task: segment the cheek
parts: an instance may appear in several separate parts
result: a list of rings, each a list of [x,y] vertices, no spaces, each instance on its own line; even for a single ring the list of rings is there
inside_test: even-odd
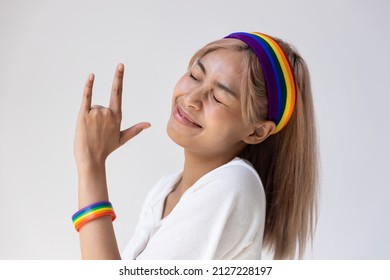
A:
[[[240,138],[244,135],[247,129],[244,124],[241,114],[241,110],[224,111],[219,108],[209,108],[206,113],[209,123],[211,129],[218,132],[221,137]]]
[[[184,76],[182,76],[176,84],[174,88],[173,95],[174,97],[185,93],[188,92],[189,88],[189,84],[190,85],[187,81],[187,78],[185,74]]]
[[[219,108],[210,108],[205,112],[209,120],[209,124],[214,128],[221,132],[224,131],[224,132],[229,134],[230,133],[235,132],[243,128],[243,124],[236,112],[231,112],[223,111]]]

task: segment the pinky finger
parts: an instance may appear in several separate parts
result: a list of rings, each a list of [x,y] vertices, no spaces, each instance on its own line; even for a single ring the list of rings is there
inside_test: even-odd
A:
[[[82,100],[81,107],[81,111],[84,111],[89,112],[91,108],[92,96],[92,92],[94,80],[95,77],[93,73],[89,74],[88,78],[84,87]]]

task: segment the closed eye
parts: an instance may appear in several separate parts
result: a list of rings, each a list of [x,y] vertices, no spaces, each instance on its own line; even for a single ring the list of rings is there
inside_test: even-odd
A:
[[[190,78],[196,81],[198,81],[198,80],[190,71],[189,74]]]
[[[222,104],[222,102],[218,99],[215,97],[214,93],[211,93],[211,95],[215,102],[216,101],[218,103]]]

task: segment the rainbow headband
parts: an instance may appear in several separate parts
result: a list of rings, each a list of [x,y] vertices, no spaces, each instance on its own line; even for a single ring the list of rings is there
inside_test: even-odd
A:
[[[276,127],[273,133],[274,134],[280,131],[288,122],[293,112],[296,99],[296,89],[294,77],[290,64],[285,54],[279,44],[269,36],[261,33],[255,32],[248,33],[244,32],[237,32],[224,37],[227,38],[239,39],[248,45],[256,55],[262,68],[265,81],[268,99],[268,119],[276,123]]]

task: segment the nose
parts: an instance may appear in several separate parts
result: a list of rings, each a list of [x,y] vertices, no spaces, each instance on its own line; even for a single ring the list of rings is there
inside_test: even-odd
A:
[[[190,108],[196,110],[200,110],[202,106],[202,99],[201,94],[199,90],[194,90],[194,89],[185,94],[183,99],[184,105],[188,108]]]
[[[203,88],[197,88],[191,90],[185,94],[183,99],[185,107],[191,108],[195,110],[200,110],[202,107],[205,99],[210,90],[207,90]]]

